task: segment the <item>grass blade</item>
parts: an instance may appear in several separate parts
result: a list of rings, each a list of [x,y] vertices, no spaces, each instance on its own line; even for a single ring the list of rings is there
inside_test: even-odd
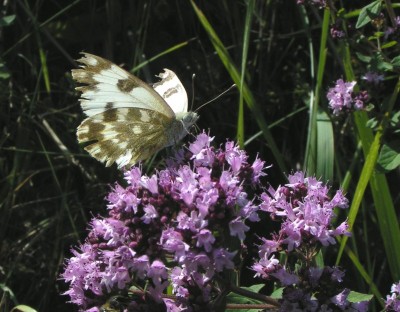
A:
[[[243,92],[243,87],[245,79],[247,59],[248,57],[248,53],[250,34],[252,18],[253,13],[254,9],[254,0],[249,0],[247,4],[246,17],[244,28],[243,43],[242,56],[241,71],[241,75],[239,89],[240,90],[239,95],[239,106],[237,126],[237,140],[240,147],[243,148],[244,146],[244,137],[245,133],[244,128],[244,110],[243,103],[244,105]]]
[[[228,52],[211,25],[201,10],[196,5],[193,0],[191,2],[192,6],[198,18],[209,37],[221,61],[230,75],[234,83],[240,86],[241,84],[241,77],[238,70],[235,65]],[[243,81],[242,90],[244,100],[253,114],[267,142],[282,173],[288,172],[283,161],[283,157],[278,149],[274,139],[269,129],[266,121],[250,90],[245,81]]]

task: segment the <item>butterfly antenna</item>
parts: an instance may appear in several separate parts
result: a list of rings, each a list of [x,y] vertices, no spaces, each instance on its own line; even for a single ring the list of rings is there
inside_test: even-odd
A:
[[[226,90],[214,98],[205,103],[200,106],[195,110],[196,112],[200,110],[203,107],[207,105],[216,100],[227,93],[228,92],[235,87],[236,87],[236,84],[234,84],[231,86]]]
[[[192,76],[192,97],[190,110],[192,110],[194,105],[194,96],[195,90],[194,85],[194,81],[196,77],[196,76],[194,73]]]

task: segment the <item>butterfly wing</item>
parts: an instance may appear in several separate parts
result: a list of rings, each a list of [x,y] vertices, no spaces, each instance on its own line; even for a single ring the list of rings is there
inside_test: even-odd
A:
[[[73,79],[80,83],[87,85],[75,88],[82,93],[80,101],[84,113],[89,117],[113,108],[127,107],[154,110],[164,115],[168,118],[174,118],[175,114],[163,98],[148,85],[139,79],[118,66],[107,60],[97,56],[87,53],[83,53],[84,57],[78,60],[82,65],[80,69],[72,69],[72,75]]]
[[[119,168],[128,165],[132,165],[141,160],[146,159],[164,147],[168,145],[168,138],[165,129],[170,129],[176,122],[153,110],[138,108],[134,109],[126,108],[118,108],[108,110],[101,114],[97,114],[85,119],[77,129],[78,142],[95,142],[85,147],[85,148],[93,157],[109,166],[116,162]]]
[[[188,99],[186,91],[184,87],[179,79],[174,72],[168,69],[164,69],[164,72],[160,73],[159,76],[162,80],[152,85],[155,91],[162,96],[162,97],[172,109],[176,115],[186,113],[188,109]]]
[[[72,76],[78,82],[87,85],[75,88],[82,93],[80,100],[82,108],[88,117],[81,124],[76,131],[79,143],[93,142],[84,148],[95,158],[109,166],[116,161],[119,168],[128,164],[133,165],[138,161],[146,159],[159,150],[174,141],[174,136],[170,139],[176,128],[182,134],[181,123],[177,121],[174,112],[161,96],[145,83],[116,65],[100,57],[84,52],[84,57],[78,60],[83,66],[79,69],[72,70]]]

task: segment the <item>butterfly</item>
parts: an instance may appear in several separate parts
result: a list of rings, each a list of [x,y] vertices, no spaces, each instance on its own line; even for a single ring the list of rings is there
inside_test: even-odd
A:
[[[96,159],[105,163],[107,167],[115,163],[121,168],[127,165],[133,165],[150,157],[158,151],[165,147],[174,145],[182,139],[187,134],[189,129],[199,118],[197,113],[187,111],[188,101],[186,91],[179,79],[173,71],[166,69],[158,75],[162,80],[151,86],[113,63],[98,56],[83,52],[83,57],[77,60],[81,65],[79,69],[72,69],[72,76],[75,81],[84,85],[75,88],[82,93],[79,100],[82,108],[87,117],[77,128],[77,136],[79,143],[91,143],[84,148]]]

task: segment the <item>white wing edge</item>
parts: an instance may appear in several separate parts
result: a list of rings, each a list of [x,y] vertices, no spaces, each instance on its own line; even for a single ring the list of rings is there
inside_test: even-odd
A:
[[[161,96],[172,109],[176,115],[187,112],[188,108],[188,99],[186,91],[183,85],[177,76],[173,71],[165,68],[163,73],[162,71],[158,76],[162,79],[153,85],[154,90]]]

